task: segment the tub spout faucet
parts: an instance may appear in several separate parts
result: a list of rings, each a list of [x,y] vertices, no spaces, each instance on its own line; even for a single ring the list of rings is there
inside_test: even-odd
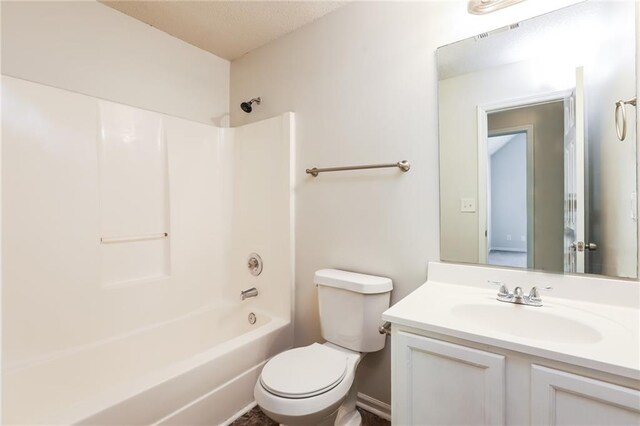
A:
[[[241,292],[241,299],[244,300],[248,298],[255,297],[259,296],[258,295],[258,291],[255,287],[242,291]]]

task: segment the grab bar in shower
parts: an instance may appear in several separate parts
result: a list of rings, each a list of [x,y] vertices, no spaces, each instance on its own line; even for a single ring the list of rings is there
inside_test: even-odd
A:
[[[406,172],[411,168],[410,163],[406,160],[395,163],[379,164],[356,166],[335,167],[323,168],[316,168],[306,169],[306,173],[310,174],[314,177],[317,177],[319,173],[328,172],[340,171],[357,170],[369,169],[386,168],[398,167],[401,171]]]
[[[163,232],[165,233],[152,234],[132,236],[114,237],[100,237],[100,243],[104,244],[115,243],[128,242],[148,240],[166,238],[168,237],[168,232]]]

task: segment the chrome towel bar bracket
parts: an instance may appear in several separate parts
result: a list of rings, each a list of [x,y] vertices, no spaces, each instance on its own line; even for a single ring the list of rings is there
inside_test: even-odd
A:
[[[314,177],[317,177],[319,173],[340,171],[357,170],[369,169],[388,168],[399,168],[401,171],[406,172],[410,169],[411,165],[407,160],[403,160],[396,163],[379,164],[356,166],[333,167],[325,168],[316,168],[306,169],[306,173],[310,174]]]

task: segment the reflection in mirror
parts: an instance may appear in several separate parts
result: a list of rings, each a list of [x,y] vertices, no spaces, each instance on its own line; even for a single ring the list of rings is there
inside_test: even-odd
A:
[[[443,47],[438,50],[441,199],[441,259],[447,261],[478,263],[535,269],[561,273],[588,273],[637,278],[636,132],[635,115],[635,5],[633,1],[608,2],[588,1]]]

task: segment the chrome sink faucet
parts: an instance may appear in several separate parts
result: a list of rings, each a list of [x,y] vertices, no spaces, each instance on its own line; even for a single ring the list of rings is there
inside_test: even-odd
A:
[[[543,287],[539,288],[535,286],[530,290],[529,295],[525,295],[523,290],[520,286],[516,286],[512,294],[504,283],[496,281],[487,281],[491,284],[499,286],[498,294],[496,298],[498,301],[533,306],[542,306],[542,300],[540,296],[540,290],[552,290],[552,287]]]

